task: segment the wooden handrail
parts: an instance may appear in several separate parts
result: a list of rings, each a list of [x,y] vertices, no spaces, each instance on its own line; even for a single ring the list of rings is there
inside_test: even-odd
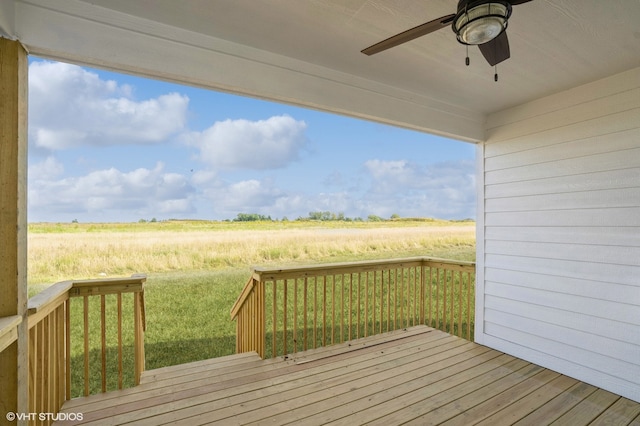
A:
[[[27,312],[28,316],[28,323],[30,329],[34,326],[50,313],[57,308],[69,298],[69,292],[73,286],[73,281],[62,281],[64,282],[59,282],[45,289],[28,300],[28,308]]]
[[[334,263],[318,264],[277,268],[254,267],[253,272],[253,276],[258,279],[288,279],[353,272],[362,272],[378,270],[382,267],[387,267],[397,265],[414,266],[427,264],[431,264],[436,267],[445,267],[456,270],[462,270],[467,271],[471,268],[475,268],[475,262],[453,260],[429,257],[413,257],[411,258],[389,259]]]
[[[83,363],[84,369],[74,368],[74,371],[84,371],[84,395],[92,393],[90,388],[89,365],[90,352],[89,335],[99,334],[101,342],[100,353],[100,370],[101,392],[107,391],[107,342],[106,311],[107,301],[112,301],[116,304],[117,350],[117,388],[123,388],[123,294],[133,293],[131,309],[133,318],[131,327],[133,336],[134,356],[133,364],[135,385],[139,383],[141,373],[144,371],[144,338],[145,322],[144,301],[144,284],[147,276],[135,275],[131,277],[93,280],[64,281],[54,284],[28,300],[29,358],[29,412],[57,412],[65,401],[80,393],[73,390],[71,375],[72,371],[71,348],[73,338],[80,337],[84,344]],[[90,320],[89,307],[93,304],[92,299],[96,299],[99,316],[99,333],[89,329]],[[73,308],[70,300],[80,298],[82,302]],[[80,324],[73,326],[72,319],[79,320]],[[71,313],[80,308],[79,316]]]
[[[416,324],[426,324],[471,340],[472,333],[475,263],[427,257],[409,258],[309,265],[280,268],[266,268],[256,267],[231,311],[231,318],[237,321],[237,352],[256,351],[261,357],[283,355],[288,353],[337,343]]]
[[[0,318],[0,352],[7,348],[10,344],[17,340],[17,330],[18,326],[22,321],[22,317],[17,315]]]
[[[231,320],[234,320],[237,316],[240,310],[244,304],[246,300],[251,294],[256,283],[255,279],[252,276],[245,285],[242,291],[236,301],[232,307],[231,312]]]
[[[80,280],[72,282],[72,288],[69,294],[73,297],[82,296],[90,296],[138,292],[142,291],[146,277],[143,275],[133,275],[135,276],[124,278],[118,278],[94,280]]]

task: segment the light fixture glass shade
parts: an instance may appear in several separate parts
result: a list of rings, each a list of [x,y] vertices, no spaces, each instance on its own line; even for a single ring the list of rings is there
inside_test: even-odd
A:
[[[458,41],[464,44],[473,45],[478,45],[483,44],[497,37],[507,26],[507,21],[511,11],[507,4],[488,2],[490,3],[481,4],[458,14],[454,19],[453,28],[457,36]]]

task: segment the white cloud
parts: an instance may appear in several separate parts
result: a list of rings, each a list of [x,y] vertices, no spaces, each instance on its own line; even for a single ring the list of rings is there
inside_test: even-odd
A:
[[[220,121],[202,132],[193,132],[185,138],[187,144],[196,147],[200,150],[199,159],[217,169],[240,169],[244,168],[261,170],[280,168],[297,159],[306,142],[305,130],[307,125],[302,121],[298,121],[288,116],[284,115],[272,117],[266,120],[252,121],[242,119]]]
[[[66,149],[79,146],[102,146],[132,144],[151,144],[163,142],[183,129],[186,123],[186,115],[189,99],[185,96],[175,93],[165,94],[156,98],[139,101],[132,98],[130,86],[119,84],[111,80],[103,80],[96,74],[74,65],[51,62],[33,62],[29,68],[29,85],[30,89],[29,110],[29,138],[33,146],[51,151]]]
[[[59,178],[64,172],[64,165],[52,156],[48,156],[46,159],[38,163],[28,166],[28,173],[29,183],[31,186],[31,182],[48,181]]]
[[[239,212],[250,213],[273,214],[269,211],[279,198],[285,196],[284,192],[278,188],[268,179],[263,181],[251,179],[231,183],[227,183],[220,181],[211,182],[205,192],[205,197],[213,203],[213,211],[222,217],[229,218],[235,217]]]
[[[474,217],[476,189],[474,162],[466,160],[425,165],[419,165],[405,160],[397,161],[376,160],[368,160],[363,166],[371,178],[371,188],[362,198],[360,209],[386,218],[395,213],[405,216],[449,218],[459,218]]]
[[[341,172],[337,170],[335,170],[328,175],[327,175],[323,181],[324,186],[334,186],[338,187],[343,186],[347,183],[346,182],[345,178]]]
[[[125,172],[112,168],[92,172],[84,176],[60,178],[61,164],[51,157],[29,167],[29,208],[38,211],[46,210],[47,213],[93,213],[107,210],[152,215],[160,213],[169,214],[181,214],[194,211],[193,200],[195,190],[184,175],[164,172],[164,164],[158,163],[154,169],[140,168],[129,172]],[[115,214],[112,219],[118,220]]]
[[[465,161],[420,165],[404,160],[397,161],[371,160],[364,164],[364,170],[369,177],[369,188],[364,190],[351,188],[319,193],[294,192],[281,187],[272,179],[249,179],[229,183],[212,173],[196,177],[205,189],[203,193],[211,208],[211,213],[218,218],[233,218],[239,213],[256,213],[278,218],[285,216],[292,219],[317,211],[327,211],[344,214],[349,217],[366,217],[371,214],[387,218],[396,213],[404,217],[468,218],[475,216],[475,186],[474,165],[472,161]]]

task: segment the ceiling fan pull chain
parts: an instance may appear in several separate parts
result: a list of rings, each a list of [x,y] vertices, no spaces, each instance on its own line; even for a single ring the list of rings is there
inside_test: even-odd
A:
[[[467,67],[468,66],[470,65],[469,52],[468,54],[469,48],[468,50],[468,45],[466,45],[466,57],[465,61]]]
[[[494,68],[495,68],[494,81],[497,82],[498,82],[498,78],[497,65],[495,65]]]

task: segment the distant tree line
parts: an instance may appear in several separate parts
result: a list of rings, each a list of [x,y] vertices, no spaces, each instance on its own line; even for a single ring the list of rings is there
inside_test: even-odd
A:
[[[365,219],[358,217],[350,218],[352,217],[346,217],[343,212],[336,213],[328,211],[315,211],[309,213],[308,217],[300,217],[296,220],[332,221],[365,221]],[[366,221],[375,222],[389,220],[393,220],[400,219],[400,215],[396,214],[391,215],[389,219],[386,219],[376,215],[371,214],[367,216]]]
[[[305,217],[300,216],[295,220],[300,221],[335,221],[358,222],[366,221],[365,219],[358,217],[351,218],[346,216],[343,212],[319,211],[312,211]],[[270,215],[263,215],[255,213],[238,213],[236,217],[231,221],[238,222],[263,221],[274,221]],[[375,222],[389,220],[396,220],[401,218],[398,214],[393,214],[388,220],[376,215],[368,215],[366,220],[371,222]],[[286,216],[281,219],[281,221],[287,221],[289,220]]]
[[[393,221],[409,221],[432,222],[439,220],[428,217],[409,217],[403,218],[397,214],[392,214],[388,219],[372,214],[365,219],[361,217],[348,217],[342,212],[337,213],[328,211],[312,211],[305,217],[300,216],[294,220],[299,221],[333,221],[356,222],[362,222],[366,221],[370,222]],[[276,217],[274,220],[270,215],[263,215],[255,213],[238,213],[235,219],[224,219],[223,222],[238,222],[267,221],[274,222],[279,220]],[[165,222],[180,221],[184,219],[174,218],[159,220],[154,217],[148,220],[143,218],[138,220],[138,223],[146,223]],[[452,219],[448,222],[475,222],[474,218],[466,218],[464,219]],[[290,221],[285,215],[280,221],[285,222]],[[79,223],[78,219],[74,219],[70,222],[75,224]]]
[[[261,214],[253,213],[238,213],[236,218],[233,219],[233,221],[238,222],[264,221],[272,221],[272,220],[271,216],[259,215]]]

